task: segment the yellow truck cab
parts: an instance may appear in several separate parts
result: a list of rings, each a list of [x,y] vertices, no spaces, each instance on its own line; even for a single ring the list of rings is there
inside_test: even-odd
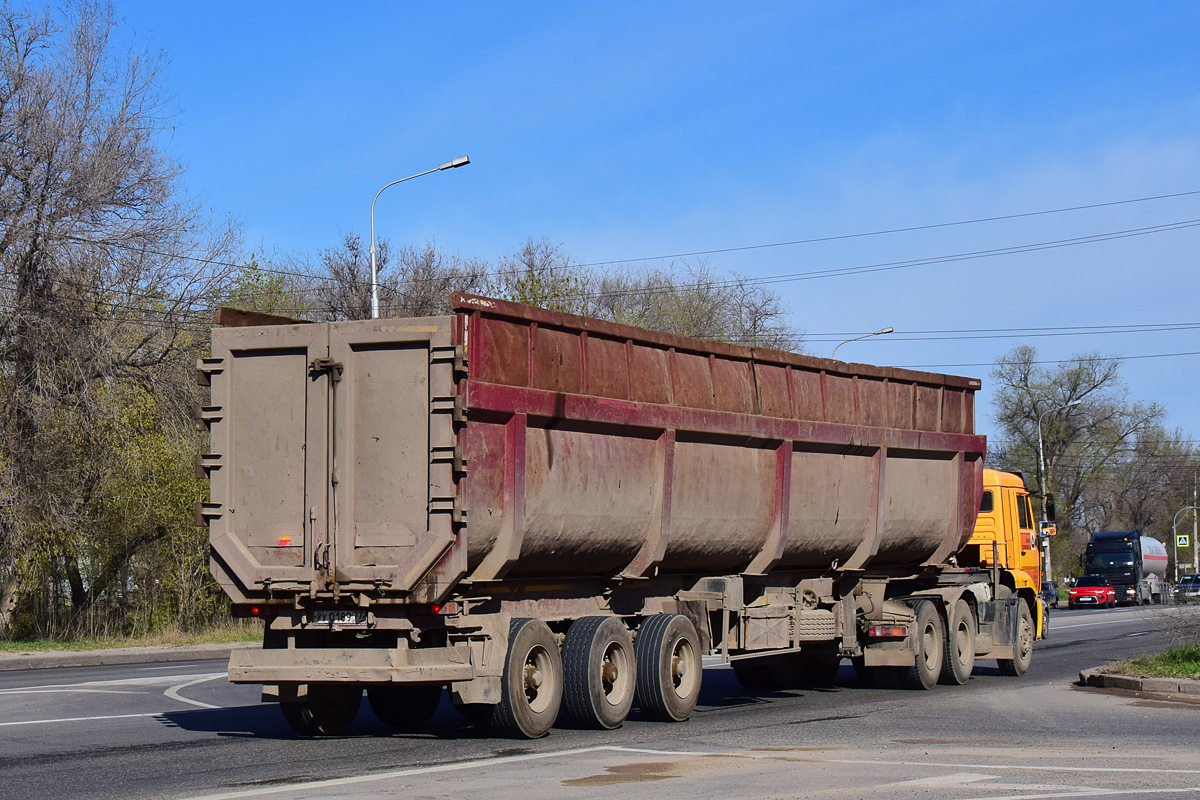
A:
[[[959,557],[960,563],[989,568],[993,565],[993,554],[1002,573],[1002,583],[1029,603],[1037,624],[1038,638],[1042,638],[1047,630],[1045,609],[1038,598],[1041,581],[1041,556],[1037,546],[1037,523],[1034,517],[1030,496],[1020,475],[990,469],[983,469],[983,489],[978,517],[967,547]]]

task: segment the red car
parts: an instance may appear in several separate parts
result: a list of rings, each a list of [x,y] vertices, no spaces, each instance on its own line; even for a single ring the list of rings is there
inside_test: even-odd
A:
[[[1111,607],[1116,605],[1115,591],[1106,577],[1095,575],[1086,575],[1079,578],[1069,590],[1069,608],[1073,609],[1080,606]]]

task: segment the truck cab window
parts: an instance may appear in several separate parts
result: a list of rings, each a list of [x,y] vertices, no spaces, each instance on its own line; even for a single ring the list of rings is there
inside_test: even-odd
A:
[[[1027,530],[1032,528],[1032,515],[1030,511],[1028,495],[1021,495],[1017,497],[1018,517],[1018,527],[1022,530]]]
[[[979,511],[982,513],[987,513],[992,511],[994,507],[993,498],[993,493],[990,491],[984,491],[982,495]]]

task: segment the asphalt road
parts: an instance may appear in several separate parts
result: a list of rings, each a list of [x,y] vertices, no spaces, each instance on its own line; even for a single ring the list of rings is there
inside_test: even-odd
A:
[[[427,728],[399,734],[378,722],[365,704],[348,736],[323,740],[298,739],[274,705],[259,703],[257,689],[227,684],[222,661],[0,673],[0,798],[115,798],[252,797],[287,798],[368,797],[579,798],[652,795],[657,799],[713,797],[900,798],[1200,797],[1200,705],[1147,701],[1072,687],[1079,669],[1161,649],[1167,644],[1164,621],[1171,608],[1055,611],[1049,640],[1038,643],[1031,672],[1019,679],[999,676],[993,662],[981,662],[968,685],[921,692],[876,689],[863,684],[845,662],[836,689],[752,696],[740,687],[727,667],[706,668],[702,702],[690,721],[678,724],[641,722],[635,716],[615,732],[558,729],[534,742],[498,739],[458,716],[446,700]]]

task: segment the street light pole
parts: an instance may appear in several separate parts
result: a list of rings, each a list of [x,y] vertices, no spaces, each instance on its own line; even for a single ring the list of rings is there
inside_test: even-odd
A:
[[[1041,509],[1041,520],[1043,524],[1038,531],[1038,537],[1043,546],[1044,574],[1043,580],[1052,580],[1052,570],[1048,537],[1042,537],[1042,529],[1047,521],[1046,514],[1046,498],[1044,454],[1042,430],[1042,421],[1048,413],[1061,411],[1080,404],[1083,400],[1078,398],[1063,405],[1044,411],[1038,418],[1038,442],[1039,490],[1042,496]]]
[[[378,279],[376,263],[376,245],[374,219],[374,210],[376,201],[385,189],[400,183],[435,172],[464,166],[470,163],[469,157],[464,155],[429,170],[390,182],[380,189],[376,194],[371,204],[370,223],[371,242],[370,247],[371,269],[371,319],[379,318],[378,285]]]
[[[1178,545],[1178,536],[1176,527],[1179,515],[1189,510],[1195,511],[1200,510],[1197,506],[1187,506],[1178,510],[1173,519],[1172,528],[1174,544],[1175,564],[1175,581],[1177,584],[1179,580]],[[1194,553],[1196,545],[1195,539],[1191,543]]]
[[[891,326],[860,336],[843,341],[836,345],[830,358],[835,358],[837,350],[843,345],[852,342],[857,341],[876,336],[893,333],[895,331]]]

